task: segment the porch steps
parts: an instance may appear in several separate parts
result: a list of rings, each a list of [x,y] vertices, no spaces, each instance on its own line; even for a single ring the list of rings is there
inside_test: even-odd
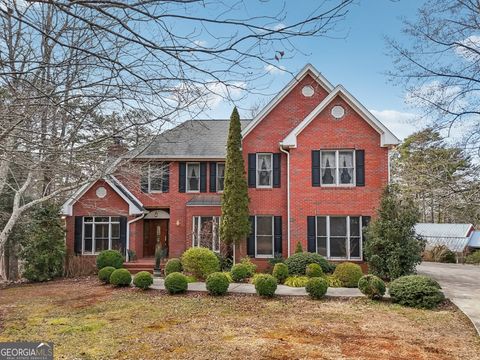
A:
[[[133,274],[137,273],[141,271],[146,271],[152,273],[154,268],[155,263],[154,259],[146,258],[148,259],[140,259],[128,262],[124,262],[123,267],[128,270]],[[161,262],[161,268],[163,269],[166,263],[166,260],[165,260]]]

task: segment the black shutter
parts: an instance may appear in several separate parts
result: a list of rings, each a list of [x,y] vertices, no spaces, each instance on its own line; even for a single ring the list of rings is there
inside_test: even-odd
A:
[[[365,186],[365,151],[363,150],[356,150],[355,155],[356,176],[356,186]]]
[[[207,192],[207,163],[205,162],[200,162],[200,192],[205,193],[203,192]]]
[[[74,252],[77,256],[82,254],[82,244],[83,224],[83,217],[79,216],[75,216],[74,233]]]
[[[282,254],[282,217],[280,216],[274,216],[274,254]]]
[[[312,186],[315,187],[320,187],[320,151],[318,150],[312,150]]]
[[[124,257],[126,255],[126,251],[127,231],[127,217],[122,216],[121,218],[120,216],[120,239],[121,249],[120,251]]]
[[[307,246],[308,252],[312,252],[315,253],[316,251],[316,240],[315,225],[316,217],[314,216],[308,216],[307,219]]]
[[[216,162],[210,162],[210,172],[209,177],[210,185],[209,183],[210,191],[211,192],[216,192],[216,176],[217,178],[216,169]]]
[[[179,162],[179,192],[181,193],[183,193],[187,190],[185,189],[186,183],[186,163],[184,162]]]
[[[170,163],[165,163],[163,164],[162,179],[162,192],[167,193],[169,192],[169,183],[170,167]]]
[[[280,188],[281,180],[281,154],[279,153],[274,153],[273,156],[273,187],[276,188]]]
[[[248,155],[248,187],[253,188],[257,187],[256,186],[256,155],[255,153],[251,153],[249,154]]]
[[[249,217],[251,226],[251,231],[248,237],[247,242],[247,255],[251,257],[255,257],[255,219],[254,215]]]
[[[141,176],[140,183],[141,191],[145,193],[148,193],[148,176],[149,166],[147,165],[141,167]]]

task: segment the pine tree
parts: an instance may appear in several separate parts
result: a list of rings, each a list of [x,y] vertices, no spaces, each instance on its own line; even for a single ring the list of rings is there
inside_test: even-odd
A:
[[[227,145],[227,152],[225,170],[224,189],[222,199],[221,236],[222,241],[228,244],[237,244],[248,236],[250,232],[249,211],[249,204],[248,189],[241,147],[241,127],[239,114],[235,106],[231,115]]]

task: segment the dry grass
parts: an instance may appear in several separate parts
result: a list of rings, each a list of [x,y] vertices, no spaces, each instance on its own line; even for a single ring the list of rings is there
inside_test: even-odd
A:
[[[231,296],[215,298],[200,294],[170,296],[158,291],[141,292],[134,289],[115,290],[98,284],[95,280],[66,280],[46,284],[21,286],[0,290],[0,341],[29,340],[54,341],[56,358],[75,359],[163,359],[175,358],[190,359],[313,359],[480,359],[480,341],[467,319],[451,305],[437,311],[424,311],[405,308],[387,303],[376,303],[365,299],[316,301],[300,298],[280,298],[266,300],[253,296]]]

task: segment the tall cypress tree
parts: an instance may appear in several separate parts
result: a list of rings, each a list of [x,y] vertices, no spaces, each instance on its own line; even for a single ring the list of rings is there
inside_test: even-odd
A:
[[[250,231],[249,212],[249,204],[248,189],[244,164],[241,147],[241,128],[240,119],[236,106],[232,112],[227,143],[227,152],[225,168],[224,189],[222,199],[221,236],[222,241],[228,244],[236,244],[247,237]]]

